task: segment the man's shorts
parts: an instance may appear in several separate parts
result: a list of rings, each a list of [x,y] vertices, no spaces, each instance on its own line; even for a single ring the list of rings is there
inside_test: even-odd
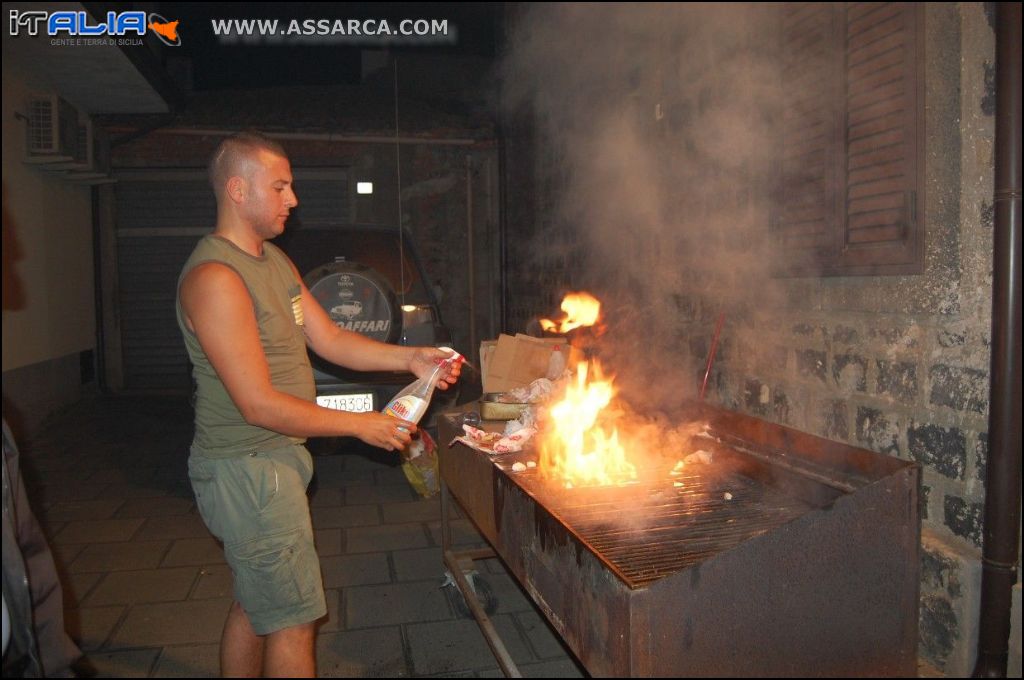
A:
[[[188,463],[189,475],[200,513],[207,527],[224,545],[225,555],[234,575],[234,597],[245,610],[255,634],[264,635],[285,628],[314,621],[327,613],[318,557],[315,550],[306,490],[313,473],[312,457],[303,445],[290,445],[263,451],[254,451],[231,458],[212,458],[193,447]]]

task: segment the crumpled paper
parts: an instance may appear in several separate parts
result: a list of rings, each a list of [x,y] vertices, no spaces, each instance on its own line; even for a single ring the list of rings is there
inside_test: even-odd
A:
[[[518,388],[511,390],[506,393],[508,399],[513,403],[536,403],[544,401],[549,397],[554,390],[555,386],[553,382],[546,378],[539,378],[530,383],[528,386]]]
[[[465,435],[454,438],[451,443],[458,441],[476,450],[492,455],[521,451],[526,444],[536,433],[536,428],[526,427],[517,430],[512,433],[504,433],[488,432],[464,423],[463,428]]]

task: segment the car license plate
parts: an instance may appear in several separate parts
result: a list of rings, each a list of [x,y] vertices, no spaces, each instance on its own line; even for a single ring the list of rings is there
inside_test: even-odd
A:
[[[318,405],[324,407],[339,410],[362,413],[374,411],[373,397],[373,393],[360,393],[356,394],[334,395],[325,395],[317,396],[316,400]]]

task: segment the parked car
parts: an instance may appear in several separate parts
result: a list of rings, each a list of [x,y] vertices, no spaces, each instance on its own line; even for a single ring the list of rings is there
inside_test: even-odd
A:
[[[303,227],[286,232],[277,242],[295,263],[312,295],[338,325],[383,342],[417,346],[442,346],[451,344],[451,334],[443,323],[436,297],[424,270],[413,239],[406,229],[400,238],[398,228],[362,226],[341,226],[333,228]],[[333,408],[359,412],[382,409],[395,394],[416,377],[407,372],[365,372],[353,371],[329,362],[310,351],[319,404]]]

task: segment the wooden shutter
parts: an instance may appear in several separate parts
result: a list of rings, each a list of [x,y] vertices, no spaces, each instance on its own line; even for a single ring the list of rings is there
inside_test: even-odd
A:
[[[782,6],[781,29],[781,84],[784,95],[781,110],[782,135],[779,153],[778,184],[772,227],[776,237],[792,259],[788,264],[798,269],[809,268],[815,269],[828,260],[834,247],[834,167],[836,160],[836,64],[830,53],[836,18],[832,7],[826,3],[786,3]]]
[[[919,217],[923,214],[923,7],[918,3],[859,3],[786,3],[780,7],[780,84],[783,97],[776,192],[770,225],[787,258],[780,274],[858,275],[917,273],[923,271],[924,229]]]
[[[840,216],[842,223],[837,231],[839,273],[919,273],[923,260],[923,239],[918,220],[922,205],[921,159],[923,120],[919,113],[923,83],[920,31],[922,9],[917,3],[847,3],[842,11],[845,39],[844,158],[838,185],[844,187]]]

